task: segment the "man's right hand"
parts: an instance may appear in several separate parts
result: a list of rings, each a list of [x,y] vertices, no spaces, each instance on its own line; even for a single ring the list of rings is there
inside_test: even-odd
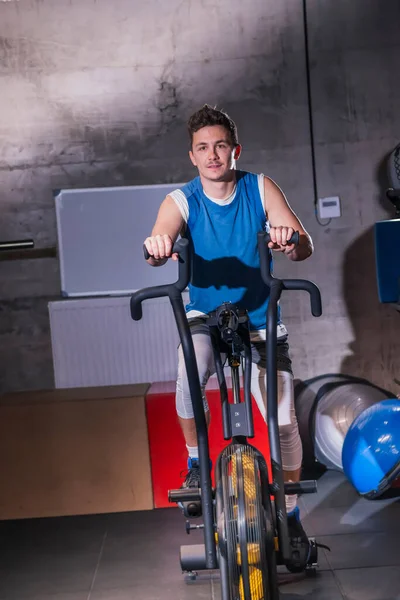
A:
[[[147,237],[144,243],[148,251],[151,256],[148,260],[149,263],[155,265],[160,265],[165,263],[168,258],[172,258],[174,260],[178,260],[178,254],[176,253],[172,254],[173,242],[170,236],[166,234],[162,235],[158,235]]]

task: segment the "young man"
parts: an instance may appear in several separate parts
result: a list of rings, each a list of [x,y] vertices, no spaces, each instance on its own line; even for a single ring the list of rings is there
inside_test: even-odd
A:
[[[198,171],[198,176],[182,188],[170,193],[162,203],[151,235],[144,242],[152,258],[147,261],[154,266],[161,266],[171,255],[172,246],[179,234],[189,239],[193,252],[193,277],[190,289],[190,302],[186,308],[194,344],[202,390],[207,423],[211,420],[204,391],[207,381],[214,371],[211,342],[208,333],[207,314],[225,302],[229,301],[248,310],[251,333],[253,368],[252,373],[252,393],[262,414],[266,419],[266,351],[265,346],[268,287],[261,281],[257,243],[257,233],[268,228],[271,236],[270,250],[285,254],[289,260],[300,261],[309,257],[313,250],[311,238],[289,206],[280,188],[267,176],[236,170],[236,163],[241,153],[236,126],[227,114],[206,105],[190,117],[188,124],[190,140],[190,160]],[[302,459],[302,448],[294,406],[293,378],[285,325],[279,319],[277,352],[278,362],[278,418],[283,467],[285,481],[299,481]],[[182,352],[180,347],[176,393],[176,409],[189,454],[188,471],[184,485],[198,487],[199,475],[197,440],[189,389]],[[291,537],[299,538],[308,549],[308,540],[300,522],[296,496],[285,496]],[[300,232],[300,241],[296,247],[287,243],[295,230]]]

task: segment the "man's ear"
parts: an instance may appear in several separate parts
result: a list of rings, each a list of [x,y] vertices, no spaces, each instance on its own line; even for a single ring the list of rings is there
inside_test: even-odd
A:
[[[238,160],[241,154],[242,148],[240,144],[237,144],[234,151],[234,159],[237,160]]]
[[[197,166],[197,164],[194,156],[191,150],[189,152],[189,156],[191,161],[194,166]]]

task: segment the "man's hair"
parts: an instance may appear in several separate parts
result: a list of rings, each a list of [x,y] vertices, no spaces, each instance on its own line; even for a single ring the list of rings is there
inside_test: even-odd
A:
[[[218,125],[224,127],[230,134],[232,144],[237,146],[238,140],[237,127],[233,120],[224,112],[205,104],[205,105],[191,116],[188,121],[188,130],[190,138],[190,144],[192,147],[193,137],[194,133],[204,127]]]

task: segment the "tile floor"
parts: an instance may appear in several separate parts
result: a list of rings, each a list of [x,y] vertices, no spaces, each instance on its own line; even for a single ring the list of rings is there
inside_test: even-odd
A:
[[[190,543],[201,543],[201,531],[186,535],[183,517],[178,509],[172,508],[145,512],[19,521],[0,521],[0,600],[220,600],[219,572],[204,572],[193,582],[186,582],[179,568],[179,545]],[[319,568],[316,577],[295,578],[281,586],[281,600],[313,599],[318,600],[400,600],[400,499],[369,501],[360,499],[341,473],[327,472],[318,481],[319,494],[304,496],[299,501],[306,531],[331,548],[331,552],[321,551]]]

